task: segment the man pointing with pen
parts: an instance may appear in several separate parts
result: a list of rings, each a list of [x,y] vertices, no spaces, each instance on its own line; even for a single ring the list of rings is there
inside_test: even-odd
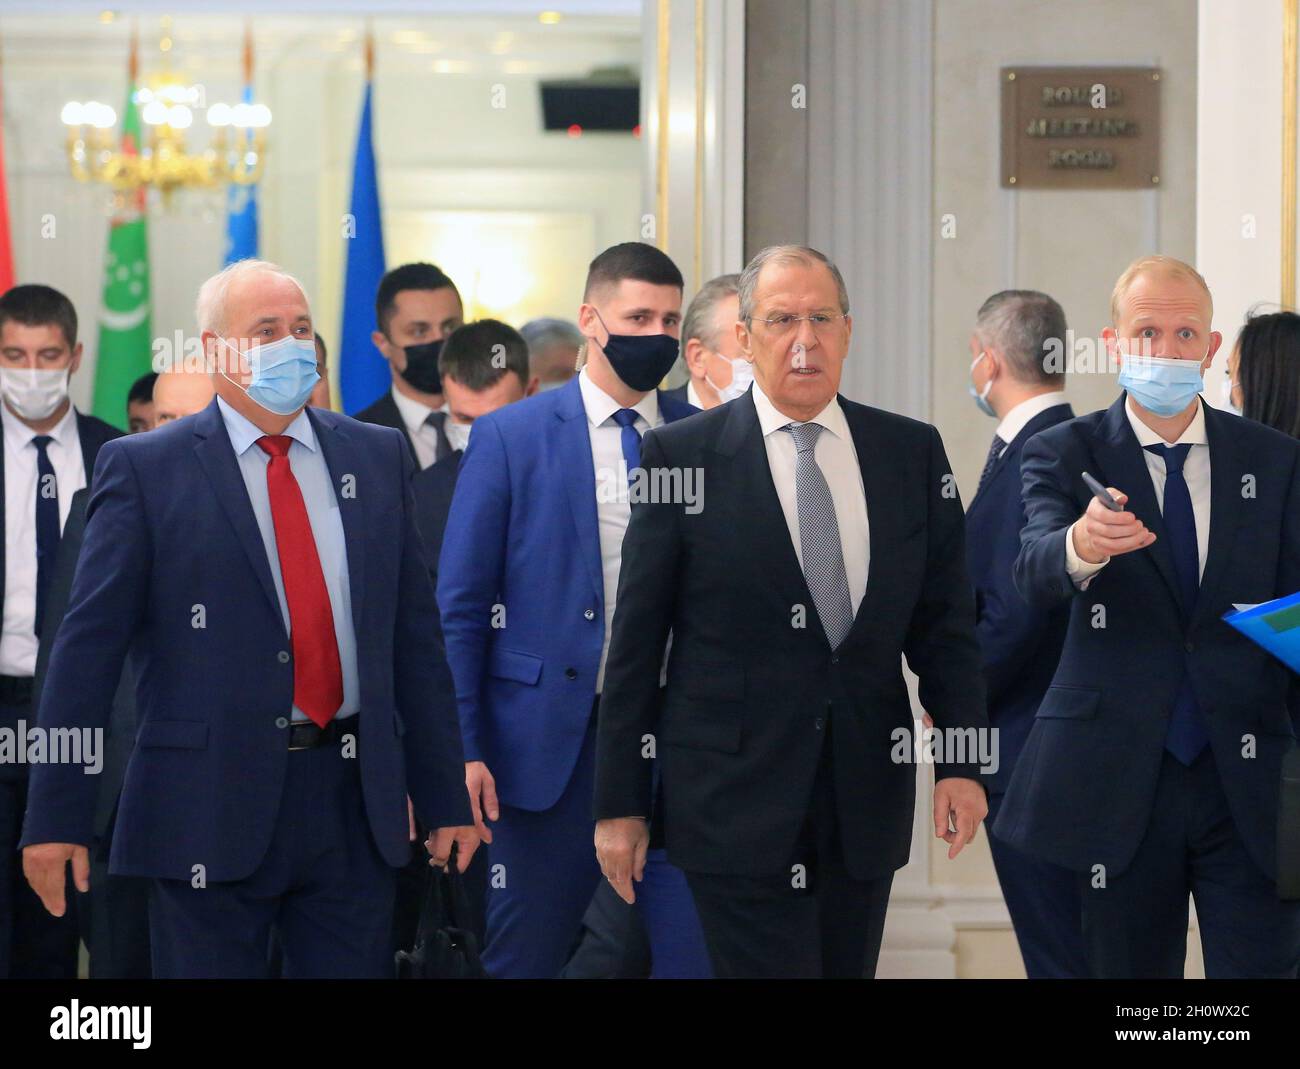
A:
[[[1112,326],[1102,332],[1125,392],[1110,408],[1049,428],[1026,443],[1022,468],[1026,523],[1014,578],[1025,600],[1044,606],[1072,599],[1070,623],[1058,670],[1042,702],[993,830],[1004,841],[1081,874],[1085,949],[1095,976],[1180,977],[1186,952],[1189,893],[1196,902],[1207,977],[1293,976],[1300,959],[1300,903],[1280,903],[1273,885],[1281,757],[1295,745],[1287,705],[1291,679],[1287,670],[1221,620],[1235,603],[1259,603],[1300,590],[1300,442],[1202,403],[1202,377],[1222,339],[1211,327],[1212,299],[1203,278],[1189,265],[1164,256],[1139,259],[1120,276],[1112,297]],[[1103,483],[1119,512],[1088,487],[1085,471]]]

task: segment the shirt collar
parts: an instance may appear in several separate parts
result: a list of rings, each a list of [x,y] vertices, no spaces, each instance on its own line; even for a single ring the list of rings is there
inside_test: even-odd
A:
[[[421,402],[408,397],[404,394],[394,385],[391,389],[391,395],[402,419],[409,432],[413,433],[424,425],[429,415],[434,412],[448,410],[445,403],[441,409],[432,409]]]
[[[1010,444],[1036,416],[1053,407],[1066,403],[1064,391],[1051,391],[1027,399],[1014,406],[999,423],[995,433],[1004,443]]]
[[[686,395],[687,402],[697,408],[703,410],[705,407],[695,387],[693,379],[688,380]]]
[[[38,434],[5,407],[0,420],[3,424],[4,436],[11,448],[18,449],[28,446]],[[76,425],[76,407],[70,403],[64,415],[54,427],[44,433],[48,435],[63,448],[70,449],[79,445],[79,436]]]
[[[218,396],[217,401],[225,426],[236,456],[241,456],[266,433]],[[316,451],[316,437],[308,416],[304,407],[282,433],[297,441],[314,452]]]
[[[579,384],[584,406],[589,422],[593,427],[600,426],[610,419],[612,415],[624,407],[589,379],[587,368],[585,366],[579,374]],[[657,390],[651,390],[632,407],[646,422],[651,428],[660,425],[660,416]]]
[[[776,408],[755,379],[751,389],[762,432],[765,438],[780,430],[791,422],[796,422]],[[806,422],[819,424],[839,438],[848,441],[850,437],[846,419],[837,397],[833,396],[821,412]]]
[[[1130,402],[1130,398],[1126,395],[1124,403],[1124,412],[1140,446],[1179,444],[1209,445],[1205,421],[1204,408],[1198,397],[1196,412],[1193,419],[1175,443],[1168,443],[1155,431],[1142,422],[1133,411]]]

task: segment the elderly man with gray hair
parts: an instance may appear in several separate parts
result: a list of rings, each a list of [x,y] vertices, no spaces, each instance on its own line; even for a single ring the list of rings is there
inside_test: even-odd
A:
[[[686,384],[670,393],[697,408],[708,409],[734,399],[747,391],[753,380],[752,366],[743,356],[734,328],[739,316],[738,290],[740,275],[732,273],[719,276],[706,282],[695,295],[685,314],[682,330],[683,357],[690,376]]]
[[[562,386],[577,373],[578,355],[585,339],[574,323],[560,318],[543,317],[530,320],[519,330],[528,347],[529,357],[529,377],[537,379],[542,392]]]
[[[446,864],[455,840],[463,871],[479,841],[471,823],[455,697],[440,638],[439,616],[410,497],[415,460],[399,432],[305,405],[318,377],[311,313],[302,285],[274,264],[241,260],[204,283],[198,301],[199,329],[217,397],[197,415],[106,445],[99,456],[79,564],[49,662],[38,714],[41,728],[103,731],[128,648],[138,673],[138,732],[122,789],[111,848],[110,873],[147,878],[154,972],[157,977],[266,977],[271,930],[280,936],[287,977],[382,977],[394,973],[390,935],[396,871],[409,857],[407,794],[425,827],[435,863]],[[65,913],[64,871],[70,861],[78,888],[85,891],[97,781],[74,762],[34,768],[23,836],[25,874],[52,914]]]
[[[991,726],[997,730],[998,762],[983,778],[989,792],[988,832],[991,852],[1029,978],[1087,976],[1081,928],[1080,892],[1070,871],[1024,853],[995,835],[991,828],[1038,708],[1056,670],[1068,620],[1067,608],[1032,606],[1016,591],[1012,573],[1026,519],[1021,497],[1020,461],[1024,445],[1038,432],[1074,417],[1063,391],[1065,372],[1049,358],[1065,352],[1066,318],[1059,303],[1042,292],[1009,289],[990,296],[979,309],[971,338],[970,392],[980,409],[998,421],[977,489],[967,513],[967,560],[976,598],[977,625]]]

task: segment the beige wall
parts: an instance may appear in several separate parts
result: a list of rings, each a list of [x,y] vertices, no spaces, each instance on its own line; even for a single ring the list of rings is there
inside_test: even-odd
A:
[[[1008,287],[1044,290],[1060,300],[1075,334],[1096,336],[1108,322],[1109,293],[1116,277],[1133,257],[1156,251],[1190,259],[1195,255],[1196,205],[1197,0],[1093,0],[1085,5],[1069,0],[935,0],[934,182],[932,418],[941,432],[965,502],[971,498],[996,422],[980,414],[967,394],[970,330],[977,308],[989,294]],[[1153,65],[1162,68],[1161,184],[1158,191],[1071,192],[1002,190],[999,179],[1000,66],[1011,65]],[[962,976],[1024,975],[998,894],[985,835],[955,862],[947,862],[942,842],[931,846],[932,878],[965,905],[958,913],[958,973]],[[1108,405],[1117,394],[1113,376],[1095,375],[1068,383],[1068,394],[1078,413]],[[956,237],[941,238],[938,223],[947,212],[955,216]]]

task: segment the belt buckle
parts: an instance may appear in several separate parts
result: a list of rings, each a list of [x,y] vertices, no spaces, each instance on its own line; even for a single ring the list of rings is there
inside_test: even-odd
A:
[[[290,724],[290,744],[288,748],[289,752],[293,752],[316,748],[320,743],[321,736],[319,727],[310,721]],[[317,734],[314,736],[309,735],[310,741],[304,745],[292,745],[295,730],[303,727],[312,727],[317,729]]]

